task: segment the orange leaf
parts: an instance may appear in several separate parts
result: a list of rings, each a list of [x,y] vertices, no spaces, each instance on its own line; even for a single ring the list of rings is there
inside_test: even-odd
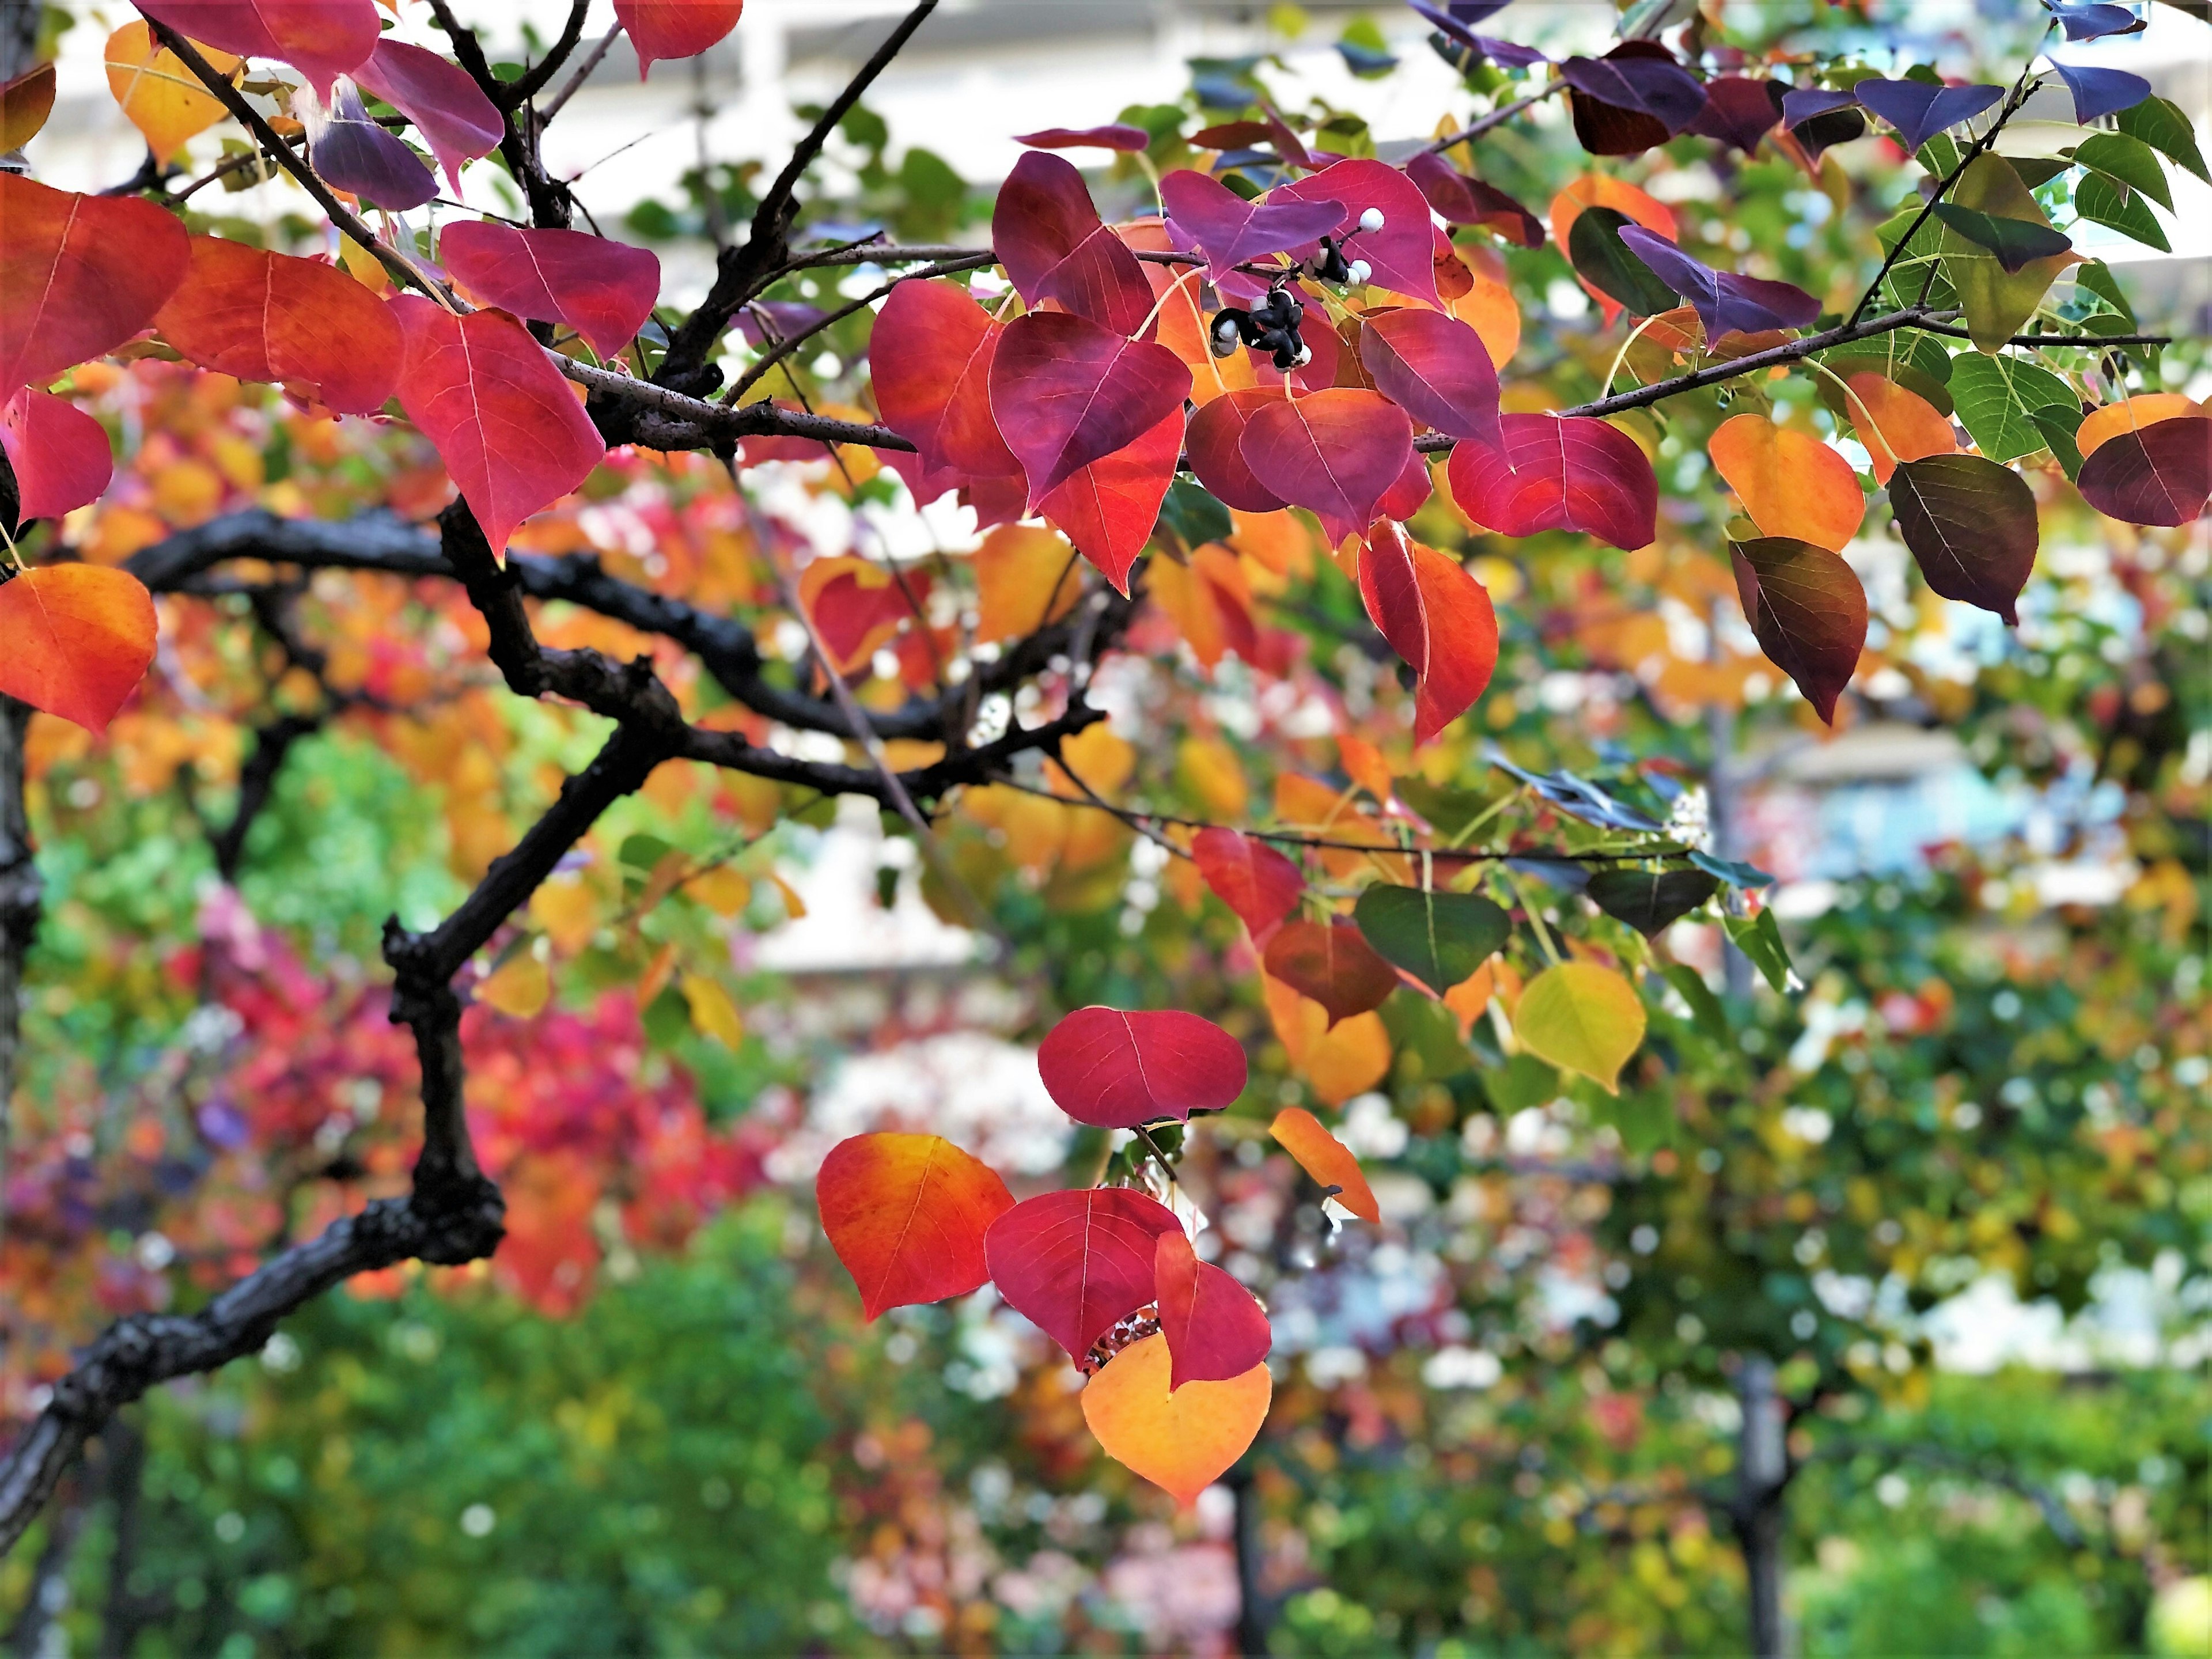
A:
[[[1886,486],[1897,463],[1957,452],[1956,436],[1948,420],[1930,404],[1906,388],[1869,371],[1848,377],[1850,415],[1871,458],[1875,482]]]
[[[1370,1224],[1380,1222],[1379,1208],[1357,1158],[1307,1110],[1293,1107],[1280,1111],[1271,1126],[1271,1134],[1319,1186],[1340,1189],[1334,1194],[1345,1207]]]
[[[170,51],[155,46],[147,23],[136,20],[117,29],[107,40],[105,54],[106,75],[111,91],[126,117],[141,133],[158,161],[166,165],[186,141],[225,118],[226,110]],[[202,56],[221,74],[230,76],[243,60],[196,41]]]
[[[1676,222],[1671,210],[1634,185],[1601,173],[1591,173],[1574,179],[1553,198],[1548,211],[1553,234],[1559,249],[1566,249],[1572,226],[1585,207],[1600,206],[1619,211],[1634,222],[1671,240],[1676,236]],[[1608,325],[1622,309],[1619,303],[1581,277],[1577,278],[1598,303],[1603,318]]]
[[[551,980],[548,966],[526,948],[486,976],[474,990],[475,1000],[511,1017],[527,1019],[540,1012],[550,999]]]
[[[52,111],[57,86],[54,66],[50,63],[39,64],[0,87],[0,153],[19,149],[41,130]]]
[[[188,239],[178,217],[142,198],[88,196],[58,191],[12,173],[0,171],[0,397],[26,384],[42,387],[64,370],[118,347],[146,325],[185,275]]]
[[[1388,804],[1392,796],[1392,775],[1380,750],[1352,732],[1340,732],[1336,738],[1342,763],[1347,775],[1379,803]]]
[[[394,387],[404,343],[388,307],[343,271],[319,261],[274,253],[208,236],[194,236],[185,277],[154,319],[156,330],[186,358],[204,368],[250,380],[295,383],[335,412],[364,414],[380,411]]]
[[[151,597],[137,578],[120,569],[88,565],[55,565],[32,569],[0,586],[0,636],[7,644],[0,657],[0,691],[100,734],[140,682],[154,657],[157,623]]]
[[[1265,1362],[1226,1382],[1190,1382],[1170,1392],[1171,1362],[1165,1337],[1155,1334],[1124,1349],[1089,1380],[1081,1395],[1085,1419],[1104,1451],[1142,1478],[1167,1491],[1186,1509],[1248,1449],[1265,1419],[1272,1395],[1272,1379]]]
[[[2180,393],[2160,392],[2142,394],[2099,408],[2085,417],[2075,434],[2075,443],[2085,461],[2101,444],[2127,431],[2136,430],[2165,420],[2203,413],[2199,406]]]
[[[1782,428],[1760,413],[1746,413],[1728,420],[1715,432],[1708,447],[1715,466],[1743,502],[1744,510],[1765,536],[1796,538],[1840,553],[1857,531],[1863,517],[1864,498],[1856,472],[1839,453],[1809,434]]]
[[[871,1322],[888,1308],[941,1300],[973,1291],[989,1278],[982,1241],[991,1224],[1014,1206],[1012,1196],[996,1171],[940,1136],[873,1133],[850,1138],[830,1151],[817,1177],[817,1193],[825,1232],[860,1291],[866,1316]]]
[[[1378,1015],[1371,1012],[1329,1025],[1327,1010],[1285,983],[1263,975],[1263,993],[1273,1026],[1295,1070],[1325,1104],[1334,1107],[1374,1086],[1388,1073],[1393,1056],[1389,1032]]]
[[[1027,635],[1071,610],[1082,592],[1082,575],[1075,565],[1076,555],[1066,538],[1047,527],[1014,524],[997,526],[987,535],[973,557],[981,603],[975,637],[978,643],[992,643]]]
[[[799,594],[839,673],[849,675],[864,665],[924,599],[927,578],[917,574],[909,578],[913,603],[889,570],[860,556],[842,556],[812,561],[799,574]]]

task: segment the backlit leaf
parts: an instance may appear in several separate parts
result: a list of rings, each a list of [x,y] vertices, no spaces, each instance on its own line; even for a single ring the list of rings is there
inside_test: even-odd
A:
[[[1267,973],[1323,1007],[1332,1025],[1378,1006],[1399,984],[1391,965],[1370,946],[1355,922],[1340,918],[1323,922],[1294,921],[1284,925],[1267,944],[1264,958]]]
[[[0,692],[100,734],[143,678],[155,651],[156,622],[152,599],[137,579],[120,568],[63,563],[32,568],[0,586],[0,637],[8,642],[0,655]]]
[[[405,345],[394,312],[346,273],[321,261],[280,254],[209,236],[191,237],[186,275],[153,320],[160,334],[191,362],[240,379],[282,383],[337,412],[363,414],[379,412],[394,391]]]
[[[1824,721],[1832,724],[1835,702],[1854,672],[1865,641],[1869,614],[1863,587],[1849,565],[1838,554],[1799,539],[1771,538],[1730,544],[1732,562],[1744,612],[1768,659],[1790,677]]]
[[[1509,939],[1511,922],[1504,909],[1480,896],[1391,885],[1367,887],[1355,904],[1354,919],[1362,934],[1382,957],[1440,995],[1472,975]]]
[[[1171,1356],[1170,1391],[1178,1390],[1189,1382],[1224,1382],[1243,1375],[1264,1361],[1272,1345],[1272,1331],[1265,1312],[1251,1292],[1224,1270],[1198,1260],[1188,1238],[1179,1230],[1160,1235],[1156,1245],[1155,1289],[1161,1328]]]
[[[1412,452],[1412,426],[1404,410],[1378,392],[1336,387],[1296,398],[1273,398],[1261,404],[1248,419],[1238,451],[1259,485],[1282,501],[1314,510],[1333,531],[1352,534],[1371,523],[1379,503],[1402,476]],[[1224,495],[1232,507],[1246,505]]]
[[[1324,1104],[1334,1107],[1373,1087],[1388,1074],[1394,1051],[1389,1035],[1379,1015],[1371,1011],[1332,1024],[1326,1009],[1277,979],[1263,974],[1262,988],[1273,1029],[1284,1046],[1292,1068]]]
[[[1139,1476],[1167,1492],[1185,1509],[1243,1455],[1265,1420],[1272,1395],[1272,1376],[1264,1363],[1229,1381],[1191,1382],[1171,1390],[1172,1362],[1165,1337],[1157,1334],[1126,1347],[1085,1383],[1081,1398],[1085,1421],[1104,1451]]]
[[[1234,1103],[1245,1086],[1248,1064],[1242,1047],[1217,1024],[1199,1016],[1177,1010],[1124,1011],[1097,1006],[1077,1009],[1056,1024],[1038,1050],[1039,1073],[1054,1103],[1078,1121],[1110,1128],[1130,1128],[1165,1119],[1182,1122],[1193,1110],[1222,1110]]]
[[[848,1138],[831,1151],[823,1162],[815,1188],[826,1234],[860,1291],[865,1314],[872,1321],[888,1308],[938,1301],[967,1294],[989,1279],[985,1243],[988,1231],[1015,1207],[1004,1182],[989,1167],[940,1136],[876,1133]]]
[[[488,221],[459,220],[441,229],[440,254],[451,275],[480,301],[534,319],[564,325],[581,335],[604,361],[619,356],[649,316],[659,294],[661,266],[650,251],[566,228],[518,229]]]
[[[654,61],[690,58],[715,45],[730,33],[740,19],[744,0],[615,0],[614,10],[637,52],[641,81]]]
[[[993,245],[1001,264],[1024,300],[1033,307],[1050,299],[1117,336],[1135,334],[1152,311],[1154,295],[1141,264],[1127,246],[1102,222],[1079,172],[1060,155],[1033,150],[1021,155],[1000,187],[993,216]],[[1158,419],[1163,409],[1142,424],[1147,428]]]
[[[2085,460],[2076,482],[2085,500],[2101,512],[2123,521],[2149,526],[2177,526],[2192,523],[2203,514],[2212,490],[2212,418],[2194,415],[2165,420],[2109,437]]]
[[[1595,535],[1627,551],[1648,545],[1656,533],[1657,483],[1646,455],[1627,434],[1600,419],[1540,414],[1510,414],[1503,416],[1504,453],[1467,443],[1455,447],[1446,472],[1452,495],[1467,516],[1485,528],[1514,538],[1548,530],[1568,529]]]
[[[2036,413],[2046,409],[2074,412],[2080,409],[2077,396],[2063,380],[2024,356],[1962,353],[1954,364],[1950,386],[1958,417],[1984,456],[1994,461],[2010,461],[2048,447],[2047,435],[2036,425]]]
[[[240,56],[277,59],[299,70],[325,101],[329,100],[335,77],[350,73],[368,58],[379,42],[380,27],[376,0],[133,0],[140,12],[191,40]]]
[[[1427,743],[1462,714],[1486,689],[1498,658],[1497,619],[1487,592],[1458,561],[1437,550],[1408,540],[1387,520],[1370,530],[1361,558],[1358,585],[1370,619],[1416,675],[1415,745]]]
[[[1725,421],[1710,440],[1709,452],[1715,466],[1741,501],[1745,512],[1765,535],[1797,538],[1839,553],[1857,532],[1863,517],[1865,499],[1856,472],[1844,458],[1815,436],[1778,426],[1763,414],[1746,413]]]
[[[1241,447],[1249,421],[1257,411],[1284,400],[1279,386],[1239,388],[1209,400],[1190,418],[1186,447],[1192,471],[1208,492],[1235,511],[1264,513],[1279,510],[1289,504],[1261,482],[1243,457]]]
[[[1027,1200],[1008,1210],[991,1224],[984,1242],[991,1278],[1007,1303],[1079,1359],[1121,1319],[1152,1302],[1156,1240],[1164,1233],[1182,1230],[1170,1210],[1145,1194],[1126,1188],[1064,1189]]]
[[[1239,264],[1316,242],[1320,237],[1334,233],[1346,220],[1346,204],[1333,199],[1310,201],[1288,198],[1248,202],[1209,174],[1182,167],[1167,173],[1159,181],[1160,198],[1172,229],[1181,233],[1186,245],[1206,255],[1207,277],[1218,282]]]
[[[988,377],[1003,330],[963,289],[946,280],[898,283],[877,316],[870,349],[873,388],[884,424],[917,446],[927,465],[984,476],[1018,473],[1022,465],[1006,444],[992,411]]]
[[[50,63],[35,65],[0,87],[0,155],[20,149],[42,130],[52,109],[56,86],[54,65]]]
[[[508,958],[478,983],[473,993],[474,1000],[512,1018],[528,1019],[538,1015],[551,1000],[552,981],[548,965],[526,948]]]
[[[1876,483],[1887,485],[1899,462],[1953,453],[1958,447],[1951,423],[1928,402],[1897,383],[1869,371],[1849,375],[1846,408],[1869,454]]]
[[[1527,984],[1513,1012],[1514,1032],[1525,1048],[1554,1066],[1584,1075],[1610,1093],[1618,1093],[1618,1073],[1640,1044],[1646,1027],[1646,1012],[1633,987],[1619,973],[1595,963],[1571,961],[1549,967]]]
[[[227,109],[173,53],[154,42],[149,27],[141,20],[124,24],[110,36],[104,52],[109,88],[125,116],[143,137],[157,161],[166,165],[187,140],[228,117]],[[218,73],[233,74],[242,60],[200,42],[202,55]]]
[[[1367,313],[1359,336],[1359,357],[1379,390],[1416,420],[1446,435],[1495,446],[1503,441],[1499,423],[1498,375],[1480,334],[1466,324],[1440,312],[1401,308]]]
[[[719,982],[688,971],[679,983],[679,989],[685,1000],[694,1030],[733,1052],[742,1048],[745,1030],[742,1018],[731,995]]]
[[[1213,827],[1199,831],[1192,842],[1192,856],[1207,884],[1240,919],[1255,940],[1263,943],[1273,928],[1295,910],[1306,884],[1302,872],[1293,861],[1262,842],[1227,828]]]
[[[1778,993],[1788,991],[1792,967],[1771,907],[1762,908],[1755,917],[1724,915],[1723,923],[1730,940],[1747,957]]]
[[[2106,442],[2122,433],[2145,428],[2168,419],[2205,413],[2198,404],[2181,393],[2147,392],[2124,398],[2092,411],[2081,420],[2074,437],[2084,460]]]
[[[18,520],[55,519],[100,497],[112,476],[113,458],[108,434],[100,422],[67,399],[25,386],[0,405],[0,446],[16,479]]]
[[[1071,610],[1081,592],[1082,582],[1074,550],[1061,534],[1040,526],[1002,525],[990,530],[973,556],[979,594],[979,617],[975,635],[978,643],[993,643],[1030,634]]]
[[[1119,592],[1127,593],[1129,572],[1151,537],[1172,483],[1184,444],[1186,416],[1182,407],[1173,407],[1157,424],[1120,449],[1081,466],[1046,494],[1037,508]]]
[[[2035,497],[2025,480],[2008,468],[1984,457],[1952,454],[1906,462],[1895,470],[1888,487],[1895,523],[1931,589],[1944,597],[1978,605],[2016,626],[2015,602],[2033,568],[2039,533]]]
[[[1380,1224],[1380,1210],[1357,1158],[1310,1112],[1293,1106],[1279,1111],[1271,1126],[1271,1135],[1319,1186],[1329,1190],[1344,1207],[1370,1224]]]
[[[1443,302],[1436,284],[1428,205],[1420,190],[1405,173],[1374,158],[1355,158],[1335,161],[1319,171],[1269,192],[1269,203],[1339,201],[1345,205],[1348,224],[1371,209],[1383,216],[1382,228],[1373,232],[1355,228],[1342,238],[1347,258],[1358,258],[1369,262],[1373,284],[1441,307]],[[1310,250],[1302,247],[1291,251],[1302,258]]]
[[[1130,445],[1177,410],[1191,387],[1189,370],[1165,346],[1127,338],[1073,313],[1030,313],[1007,325],[989,368],[990,403],[996,420],[1026,477],[1031,507],[1081,467]]]
[[[185,273],[187,236],[177,216],[141,198],[86,196],[54,190],[11,173],[0,173],[0,394],[27,384],[42,386],[64,370],[112,349],[144,328]]]
[[[1602,911],[1649,937],[1654,937],[1711,898],[1720,884],[1717,878],[1702,870],[1656,870],[1616,868],[1593,872],[1584,892]]]
[[[486,155],[498,146],[506,130],[501,112],[466,70],[439,54],[386,36],[354,76],[362,88],[408,116],[433,150],[457,195],[460,192],[459,169],[465,161]]]

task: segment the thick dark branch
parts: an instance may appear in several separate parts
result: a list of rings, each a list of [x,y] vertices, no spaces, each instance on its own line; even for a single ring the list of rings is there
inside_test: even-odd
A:
[[[25,961],[34,938],[42,909],[43,886],[30,836],[26,794],[26,742],[32,708],[12,696],[0,696],[0,1231],[6,1224],[5,1192],[12,1129],[12,1103],[17,1079],[21,983]]]
[[[732,386],[722,401],[733,404],[746,392],[807,341],[878,301],[887,298],[901,283],[957,273],[996,262],[994,253],[986,250],[910,270],[820,318],[802,329],[775,343]]]
[[[513,111],[537,94],[561,69],[579,44],[590,0],[574,0],[562,33],[545,57],[494,95],[494,100],[503,110]],[[613,31],[592,60],[595,64],[612,39]]]
[[[235,884],[242,863],[246,842],[253,823],[273,797],[276,781],[294,745],[322,729],[326,716],[319,713],[312,714],[283,714],[255,729],[254,746],[240,769],[237,799],[228,823],[210,834],[210,842],[218,872],[226,883]]]
[[[447,0],[429,0],[434,18],[452,43],[456,60],[504,115],[504,130],[499,149],[509,171],[529,200],[535,225],[549,228],[568,228],[572,215],[572,202],[566,188],[550,179],[542,165],[527,110],[518,123],[517,113],[543,82],[542,78],[526,91],[515,91],[523,82],[504,83],[493,72],[476,34],[456,20]],[[548,60],[550,75],[573,49],[580,34],[586,0],[574,0],[564,32]]]

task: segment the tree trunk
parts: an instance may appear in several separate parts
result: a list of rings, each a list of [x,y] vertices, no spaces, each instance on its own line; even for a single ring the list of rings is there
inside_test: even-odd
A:
[[[1729,1512],[1745,1559],[1748,1587],[1751,1650],[1757,1659],[1780,1659],[1786,1650],[1782,1603],[1784,1545],[1787,1522],[1785,1496],[1789,1474],[1782,1403],[1775,1391],[1774,1365],[1763,1355],[1747,1358],[1737,1383],[1741,1413],[1736,1493]]]
[[[1236,1629],[1237,1651],[1241,1656],[1267,1656],[1271,1622],[1266,1594],[1260,1582],[1263,1548],[1261,1533],[1261,1506],[1250,1468],[1241,1464],[1224,1477],[1235,1497],[1234,1543],[1239,1594],[1239,1609]]]
[[[5,1191],[13,1123],[12,1109],[18,1077],[22,970],[40,915],[41,881],[33,859],[25,799],[25,744],[31,710],[13,697],[0,696],[0,1237],[5,1237]]]

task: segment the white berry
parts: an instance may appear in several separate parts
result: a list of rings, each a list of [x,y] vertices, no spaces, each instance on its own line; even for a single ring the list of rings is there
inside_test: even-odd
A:
[[[1302,342],[1294,361],[1294,367],[1302,368],[1310,363],[1312,357],[1310,349]]]
[[[1353,285],[1364,285],[1370,279],[1372,268],[1369,263],[1362,258],[1352,262],[1348,268],[1349,281]]]
[[[1379,209],[1371,207],[1361,214],[1358,222],[1361,230],[1370,233],[1378,232],[1383,228],[1386,217]]]

